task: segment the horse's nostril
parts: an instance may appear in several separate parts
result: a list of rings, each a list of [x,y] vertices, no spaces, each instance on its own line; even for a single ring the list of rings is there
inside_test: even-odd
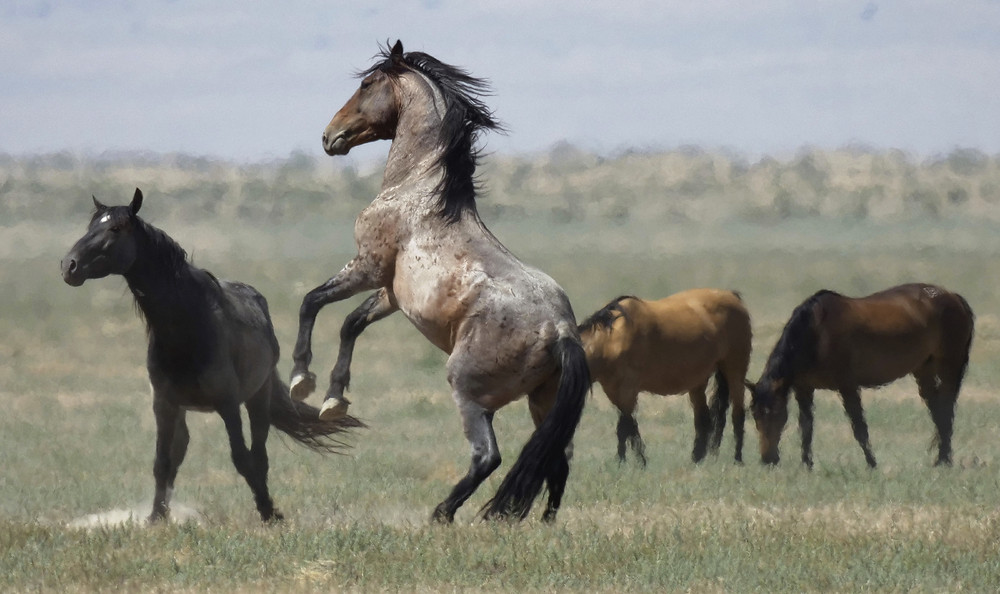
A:
[[[323,146],[326,146],[328,138],[327,134],[325,133],[323,133],[322,138],[322,142]]]
[[[75,272],[77,268],[77,264],[75,260],[70,260],[68,265],[67,267],[67,271],[71,273]]]

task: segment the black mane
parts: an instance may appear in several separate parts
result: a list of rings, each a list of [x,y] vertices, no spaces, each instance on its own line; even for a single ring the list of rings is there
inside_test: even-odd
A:
[[[464,69],[443,63],[430,55],[420,52],[410,52],[403,54],[401,62],[394,58],[389,47],[382,47],[377,57],[382,61],[357,74],[361,78],[378,70],[392,76],[399,76],[409,69],[419,71],[437,85],[447,105],[440,133],[440,141],[444,151],[440,160],[445,175],[437,189],[440,193],[441,216],[449,222],[457,222],[465,211],[476,212],[475,198],[480,185],[474,174],[482,151],[476,146],[482,129],[503,131],[503,126],[480,98],[491,93],[488,80],[473,77]]]
[[[132,216],[138,252],[133,270],[124,275],[135,300],[137,310],[146,323],[147,333],[151,338],[149,361],[170,374],[185,377],[195,377],[211,360],[211,354],[217,342],[213,311],[222,304],[222,295],[218,280],[210,273],[194,266],[188,261],[186,251],[166,233],[136,216]]]
[[[621,307],[621,302],[630,299],[637,299],[636,297],[628,295],[624,295],[616,298],[578,325],[578,332],[582,332],[599,328],[610,329],[615,319],[617,319],[616,314],[627,319],[627,314]]]
[[[808,298],[798,306],[793,311],[767,361],[762,379],[783,379],[790,383],[798,373],[811,366],[816,362],[817,352],[816,345],[818,337],[815,329],[814,318],[814,306],[826,296],[840,296],[837,292],[821,290]]]

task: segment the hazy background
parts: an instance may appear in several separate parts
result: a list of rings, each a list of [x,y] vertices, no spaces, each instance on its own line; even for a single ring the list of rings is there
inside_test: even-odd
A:
[[[599,153],[694,144],[709,148],[728,147],[747,155],[787,155],[805,145],[833,148],[858,143],[880,149],[895,148],[927,157],[960,146],[996,153],[1000,147],[1000,4],[991,0],[948,1],[695,2],[641,0],[620,3],[510,0],[469,3],[441,1],[370,3],[312,0],[291,3],[14,0],[0,3],[0,151],[7,153],[134,150],[189,153],[244,160],[287,156],[293,149],[319,156],[321,130],[357,85],[351,73],[369,65],[378,43],[402,39],[407,50],[421,50],[492,80],[496,95],[487,102],[511,128],[508,137],[490,136],[488,148],[508,154],[546,150],[560,140]],[[363,162],[387,150],[373,145],[348,157]]]

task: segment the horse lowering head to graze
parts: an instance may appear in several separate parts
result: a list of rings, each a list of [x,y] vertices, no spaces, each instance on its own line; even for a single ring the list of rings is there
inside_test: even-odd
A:
[[[692,455],[693,462],[702,461],[708,449],[716,452],[722,440],[726,410],[731,402],[735,447],[735,460],[741,463],[744,428],[744,383],[749,362],[752,334],[749,314],[737,292],[712,289],[697,289],[681,292],[653,302],[625,295],[612,301],[581,324],[579,328],[593,381],[599,382],[610,400],[620,410],[617,430],[619,459],[624,462],[628,443],[642,464],[647,463],[635,416],[638,394],[643,391],[661,395],[688,393],[694,412],[695,437]],[[711,406],[706,402],[706,388],[714,374],[716,387]]]
[[[392,139],[380,192],[358,216],[354,230],[358,254],[324,284],[309,292],[302,301],[290,386],[293,399],[304,399],[315,387],[315,376],[310,371],[312,330],[321,307],[364,291],[377,290],[345,323],[341,353],[321,415],[335,417],[347,409],[341,392],[346,384],[353,339],[364,325],[400,310],[430,342],[448,354],[447,377],[473,452],[469,470],[433,512],[432,519],[451,523],[457,510],[501,463],[492,423],[495,411],[526,394],[536,429],[492,500],[484,508],[484,517],[524,519],[545,482],[549,495],[543,519],[554,520],[569,472],[567,453],[591,383],[569,299],[552,278],[516,259],[485,226],[476,209],[477,140],[482,132],[500,127],[481,99],[488,89],[486,82],[422,52],[405,53],[400,42],[382,51],[376,64],[361,73],[361,85],[335,115],[323,133],[323,147],[329,155],[344,155],[357,145],[381,139]]]
[[[144,197],[138,188],[128,206],[105,206],[94,198],[95,211],[86,231],[60,263],[64,281],[71,286],[81,286],[86,280],[115,275],[123,275],[148,328],[147,366],[152,387],[157,433],[154,472],[156,487],[150,521],[166,519],[176,474],[186,454],[189,436],[184,414],[189,410],[217,412],[225,423],[233,463],[252,490],[260,516],[265,521],[282,518],[275,508],[267,488],[268,458],[265,445],[270,425],[316,451],[335,451],[341,444],[333,436],[362,424],[347,415],[330,422],[318,419],[318,409],[291,400],[276,371],[279,349],[264,297],[247,284],[216,279],[213,275],[188,263],[184,250],[173,239],[137,216]],[[251,446],[246,448],[239,407],[246,406],[250,424]]]
[[[882,386],[911,373],[916,380],[919,394],[928,408],[936,428],[937,464],[951,464],[951,444],[955,406],[968,361],[974,330],[974,318],[971,308],[962,296],[937,286],[926,284],[904,284],[861,298],[850,298],[831,291],[820,291],[808,298],[794,310],[766,363],[762,376],[755,384],[747,383],[752,393],[751,409],[757,426],[762,461],[771,464],[779,462],[779,441],[788,417],[788,393],[793,392],[798,402],[803,464],[812,467],[813,395],[816,389],[837,390],[840,394],[855,437],[870,467],[875,467],[876,461],[872,452],[860,397],[860,388]]]

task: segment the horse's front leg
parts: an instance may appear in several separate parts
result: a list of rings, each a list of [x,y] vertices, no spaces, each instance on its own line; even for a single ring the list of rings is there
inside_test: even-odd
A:
[[[876,468],[876,460],[872,452],[869,437],[869,432],[867,424],[865,420],[859,391],[857,387],[850,386],[839,389],[841,396],[845,412],[850,420],[854,436],[863,451],[867,463],[870,468]]]
[[[345,299],[360,292],[375,288],[373,276],[365,273],[359,259],[355,258],[344,267],[340,272],[325,283],[306,294],[300,307],[298,336],[293,353],[293,366],[290,383],[290,394],[293,399],[301,401],[314,391],[316,383],[314,374],[308,370],[312,358],[311,341],[312,333],[316,318],[320,310],[327,304]]]
[[[332,420],[346,416],[350,402],[343,395],[350,382],[350,368],[356,339],[368,326],[390,315],[399,309],[386,288],[381,288],[370,296],[357,308],[347,316],[341,328],[338,358],[330,376],[330,385],[319,415],[322,420]]]
[[[799,411],[799,425],[801,436],[801,460],[810,470],[813,466],[812,447],[814,419],[814,393],[813,389],[805,388],[795,388],[795,395]]]
[[[154,394],[153,407],[157,430],[156,444],[153,471],[155,483],[155,491],[151,514],[148,518],[149,523],[155,523],[166,519],[169,514],[169,499],[178,468],[186,451],[187,433],[183,418],[183,412],[177,407],[168,402],[166,398]],[[178,425],[183,425],[183,434],[179,436],[177,431]],[[180,437],[182,444],[174,444]]]

